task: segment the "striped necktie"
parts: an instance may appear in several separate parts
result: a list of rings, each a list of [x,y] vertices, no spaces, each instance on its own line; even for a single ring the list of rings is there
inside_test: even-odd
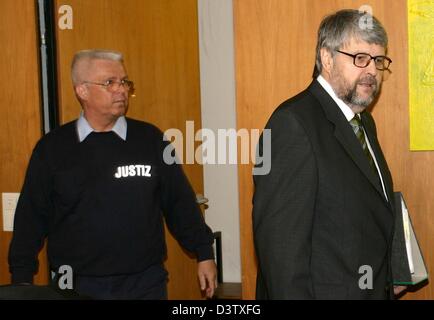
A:
[[[352,128],[362,147],[363,151],[367,157],[370,165],[373,171],[378,178],[379,180],[379,174],[375,165],[375,163],[366,141],[365,134],[362,123],[358,115],[355,115],[350,121]],[[381,185],[381,179],[380,181],[380,187]]]

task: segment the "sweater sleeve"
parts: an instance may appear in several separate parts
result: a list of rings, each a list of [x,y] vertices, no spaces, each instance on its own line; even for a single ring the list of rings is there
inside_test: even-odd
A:
[[[200,209],[197,203],[195,194],[191,186],[180,165],[176,163],[170,164],[165,163],[164,159],[161,159],[162,163],[162,187],[161,204],[168,228],[182,246],[189,251],[195,253],[198,261],[213,259],[214,255],[212,245],[214,241],[214,237],[212,231],[206,224]],[[173,148],[168,142],[161,139],[162,145],[161,155],[166,147],[173,151]]]
[[[33,283],[33,277],[38,269],[38,261],[37,256],[42,247],[47,234],[48,224],[48,216],[51,209],[51,203],[49,199],[49,177],[47,163],[42,159],[40,144],[38,144],[33,151],[28,167],[25,179],[17,205],[14,220],[14,228],[13,235],[9,250],[9,266],[12,277],[12,283]]]

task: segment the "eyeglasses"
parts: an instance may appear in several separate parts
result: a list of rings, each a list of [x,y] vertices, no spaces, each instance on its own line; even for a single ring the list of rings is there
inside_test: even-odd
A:
[[[102,83],[87,81],[82,82],[85,84],[90,84],[97,85],[105,87],[107,91],[112,92],[116,92],[121,86],[130,93],[133,94],[134,92],[134,85],[133,81],[128,80],[124,79],[120,81],[116,81],[111,79],[108,80]]]
[[[352,54],[338,50],[334,50],[340,53],[344,54],[353,58],[353,63],[356,67],[363,68],[367,67],[370,63],[371,60],[374,60],[375,65],[376,69],[381,71],[388,70],[389,66],[392,61],[391,59],[385,56],[370,56],[372,55],[366,53],[362,53]]]

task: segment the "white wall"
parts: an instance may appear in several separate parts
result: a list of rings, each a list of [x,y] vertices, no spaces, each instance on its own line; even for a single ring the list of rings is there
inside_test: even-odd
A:
[[[233,12],[232,0],[198,0],[200,75],[202,119],[202,128],[211,129],[217,138],[217,129],[223,129],[236,128],[235,91]],[[238,174],[237,165],[233,164],[220,165],[204,164],[204,188],[205,196],[209,199],[208,208],[205,212],[205,220],[214,231],[222,231],[223,269],[223,282],[241,282],[239,218],[238,187]]]

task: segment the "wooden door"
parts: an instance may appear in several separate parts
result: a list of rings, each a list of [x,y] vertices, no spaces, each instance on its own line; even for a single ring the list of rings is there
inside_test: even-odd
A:
[[[409,152],[408,66],[407,0],[326,0],[322,1],[314,0],[234,0],[236,63],[237,109],[238,128],[263,128],[272,112],[280,103],[307,87],[310,82],[315,58],[316,33],[320,22],[325,15],[344,8],[358,9],[363,5],[370,5],[375,16],[384,24],[389,36],[389,56],[393,59],[392,74],[384,84],[380,98],[373,111],[377,126],[378,136],[393,176],[395,190],[403,192],[407,202],[419,240],[431,275],[434,270],[434,257],[432,249],[434,245],[434,199],[432,192],[434,185],[434,152]],[[251,172],[251,166],[239,166],[240,212],[243,298],[248,299],[254,298],[256,271],[256,264],[253,246],[251,217],[253,188]],[[434,286],[430,284],[417,292],[407,294],[404,299],[434,299]]]
[[[36,13],[35,2],[26,0],[1,0],[0,5],[0,11],[2,15],[0,22],[0,39],[4,45],[0,51],[0,73],[3,79],[0,90],[0,193],[20,193],[28,162],[34,146],[42,134],[41,121],[41,105],[39,77]],[[0,217],[0,284],[10,284],[9,268],[7,259],[12,232],[3,232],[3,219]],[[38,274],[34,280],[36,284],[46,284],[48,280],[46,253],[45,248],[39,256],[40,265]]]
[[[93,48],[113,49],[124,53],[125,63],[130,79],[135,82],[136,97],[131,99],[128,116],[150,122],[158,126],[163,131],[169,128],[179,128],[185,134],[185,120],[194,120],[196,129],[200,128],[201,121],[200,112],[197,7],[196,0],[91,0],[56,0],[56,8],[66,4],[72,9],[73,15],[72,29],[57,30],[57,45],[59,73],[60,116],[62,124],[76,118],[80,112],[80,107],[74,95],[70,78],[70,65],[74,53],[79,50]],[[169,272],[169,299],[197,299],[201,297],[197,277],[197,265],[195,260],[187,256],[178,244],[166,230],[168,249],[168,259],[165,264]],[[203,192],[203,178],[202,167],[196,164],[183,166],[197,194]]]

